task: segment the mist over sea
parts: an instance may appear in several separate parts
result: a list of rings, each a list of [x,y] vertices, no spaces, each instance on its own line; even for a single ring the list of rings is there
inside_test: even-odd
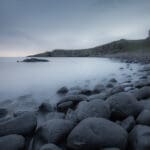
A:
[[[49,62],[25,63],[21,62],[17,63],[17,60],[23,60],[23,58],[0,58],[0,101],[10,99],[14,99],[21,96],[29,96],[33,98],[37,101],[47,100],[51,102],[55,102],[58,97],[56,96],[56,92],[60,87],[65,86],[70,87],[78,86],[87,88],[91,88],[97,84],[101,83],[105,83],[112,78],[116,78],[120,82],[125,81],[127,76],[132,75],[133,80],[135,79],[134,72],[138,71],[139,65],[135,64],[131,64],[129,69],[126,64],[118,61],[105,58],[45,58],[49,60]]]

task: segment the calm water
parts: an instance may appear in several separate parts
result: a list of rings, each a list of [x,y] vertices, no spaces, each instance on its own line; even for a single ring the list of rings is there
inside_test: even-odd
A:
[[[133,73],[128,69],[121,70],[120,67],[127,68],[127,64],[121,63],[118,61],[114,61],[109,59],[99,58],[48,58],[51,62],[25,63],[17,63],[16,60],[21,60],[24,58],[0,58],[0,100],[2,101],[6,99],[14,99],[20,96],[27,95],[31,96],[38,101],[45,100],[47,99],[51,101],[55,101],[56,97],[55,96],[56,90],[63,86],[73,87],[77,85],[83,87],[88,87],[92,88],[96,84],[105,82],[111,78],[115,77],[121,82],[126,79],[124,77]],[[133,70],[136,71],[139,67],[136,65],[132,65]]]

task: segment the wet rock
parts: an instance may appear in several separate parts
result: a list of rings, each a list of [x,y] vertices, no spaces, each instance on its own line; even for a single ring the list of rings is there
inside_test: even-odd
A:
[[[143,99],[150,98],[150,87],[148,86],[146,86],[138,90],[136,90],[134,94],[135,94],[136,98],[140,100]]]
[[[9,135],[1,137],[0,138],[0,149],[3,150],[19,150],[24,148],[25,140],[23,137],[24,136],[18,135]]]
[[[130,132],[129,137],[129,148],[127,149],[132,150],[149,150],[150,148],[150,127],[148,126],[140,125],[136,125],[138,126],[135,126],[133,130]]]
[[[63,142],[74,126],[73,122],[68,120],[60,119],[52,119],[54,120],[50,120],[45,123],[38,128],[35,135],[33,142],[32,148],[33,150],[37,150],[40,149],[41,146],[48,143],[55,143],[55,144]]]
[[[27,113],[25,114],[24,114],[15,118],[10,119],[12,120],[5,121],[0,123],[0,136],[2,136],[12,134],[28,135],[32,134],[32,133],[36,127],[37,123],[36,117],[34,113]]]
[[[57,146],[53,144],[46,144],[44,145],[39,149],[42,150],[60,150],[62,149]]]
[[[113,83],[109,83],[105,86],[108,88],[113,88],[114,86],[114,84]]]
[[[143,110],[139,115],[137,118],[136,122],[139,124],[148,125],[149,127],[150,123],[150,110]]]
[[[110,106],[112,112],[111,116],[112,114],[112,119],[117,120],[124,119],[129,116],[135,116],[135,117],[141,112],[142,108],[140,104],[139,104],[137,100],[134,96],[130,94],[125,92],[120,92],[122,93],[118,93],[111,96],[105,101],[108,102]]]
[[[5,117],[8,113],[7,109],[4,108],[0,108],[0,118],[1,118]]]
[[[31,112],[28,111],[15,111],[13,114],[14,117],[18,117],[20,116],[27,113],[31,113]],[[33,112],[32,113],[33,113]]]
[[[116,82],[118,81],[114,78],[110,79],[109,82],[117,83]]]
[[[134,89],[133,87],[125,87],[124,90],[126,92],[130,91]]]
[[[121,126],[128,132],[130,132],[132,130],[136,123],[134,117],[132,116],[130,116],[128,117],[121,122]]]
[[[137,81],[134,85],[134,87],[139,88],[141,88],[145,86],[149,86],[150,85],[150,81],[146,79],[141,80]]]
[[[110,108],[109,106],[105,101],[101,100],[95,100],[88,102],[86,101],[80,102],[76,110],[75,111],[75,112],[77,116],[77,120],[80,121],[86,118],[90,117],[94,117],[109,118],[110,116]]]
[[[52,113],[48,113],[46,116],[46,120],[59,119],[64,119],[65,118],[65,114],[60,112],[50,112]]]
[[[87,101],[88,99],[88,97],[84,95],[69,95],[67,96],[66,96],[61,100],[60,101],[57,105],[57,110],[62,112],[66,112],[69,108],[73,108],[81,101]]]
[[[114,147],[119,148],[122,150],[124,150],[126,146],[127,142],[127,132],[120,126],[108,120],[101,118],[87,118],[80,122],[72,131],[68,137],[67,142],[68,147],[72,148],[74,150],[91,150],[103,148],[108,147]],[[115,134],[115,139],[114,137]]]
[[[53,108],[51,104],[44,102],[39,106],[39,111],[42,112],[46,112],[44,113],[51,112],[53,111]]]
[[[92,94],[92,91],[89,89],[82,89],[80,93],[80,94],[87,95],[88,96]]]
[[[111,91],[111,95],[121,92],[124,92],[124,90],[123,86],[119,85],[114,87],[113,87]]]
[[[93,92],[95,93],[99,93],[105,90],[105,86],[103,84],[99,84],[95,86]]]
[[[69,111],[67,111],[65,119],[73,121],[76,125],[77,121],[78,123],[77,114],[74,110],[70,109],[67,110]]]
[[[110,90],[105,90],[107,91],[104,91],[98,94],[96,94],[89,96],[89,101],[97,99],[103,100],[107,99],[110,95],[111,90],[110,92]]]
[[[143,110],[146,109],[150,110],[150,99],[145,99],[147,100],[140,100],[139,103],[143,109]]]
[[[57,92],[59,94],[65,94],[69,91],[67,87],[63,86],[65,87],[60,88]]]

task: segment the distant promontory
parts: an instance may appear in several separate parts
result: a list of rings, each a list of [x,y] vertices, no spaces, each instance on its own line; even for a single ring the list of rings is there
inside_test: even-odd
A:
[[[133,53],[142,52],[149,53],[150,51],[150,34],[149,37],[145,39],[137,40],[129,40],[123,39],[106,44],[99,46],[91,48],[85,49],[71,49],[73,50],[57,49],[55,50],[42,53],[30,56],[28,57],[97,57],[104,56],[121,53],[129,53],[129,52]]]

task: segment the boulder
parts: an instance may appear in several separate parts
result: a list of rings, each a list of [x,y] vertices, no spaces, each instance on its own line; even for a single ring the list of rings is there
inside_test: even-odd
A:
[[[52,113],[48,113],[46,116],[46,120],[57,119],[64,119],[65,118],[65,114],[60,112],[50,112]]]
[[[39,111],[42,112],[52,112],[53,110],[53,108],[51,104],[43,102],[39,107]]]
[[[63,86],[65,87],[60,88],[57,92],[57,94],[65,94],[69,92],[67,91],[69,91],[67,87]]]
[[[101,100],[95,100],[91,101],[88,101],[90,102],[84,101],[80,102],[75,111],[77,118],[78,121],[80,121],[86,118],[91,117],[109,118],[111,113],[110,112],[110,108],[109,106],[105,101]]]
[[[67,136],[73,128],[74,126],[73,122],[69,120],[59,119],[52,119],[54,120],[50,120],[45,123],[38,128],[35,135],[33,142],[32,148],[33,150],[37,150],[40,149],[41,146],[48,143],[53,143],[57,144],[63,142]]]
[[[110,94],[111,95],[121,92],[124,92],[124,90],[123,86],[119,85],[117,86],[115,86],[111,89]]]
[[[24,114],[19,116],[11,119],[7,121],[1,122],[0,125],[0,136],[2,136],[12,134],[28,135],[32,134],[32,133],[36,127],[37,123],[36,117],[34,113],[26,113]]]
[[[150,98],[150,86],[146,86],[140,89],[135,91],[135,93],[134,93],[137,99],[142,100],[140,99],[145,99]]]
[[[105,100],[106,99],[111,95],[110,90],[106,90],[104,91],[100,92],[102,93],[96,94],[89,96],[89,101],[96,99],[100,99]]]
[[[122,121],[120,125],[128,132],[130,132],[132,130],[136,123],[134,117],[132,116],[130,116],[128,117]]]
[[[92,94],[92,91],[89,89],[82,89],[80,92],[80,94],[87,95],[88,96]]]
[[[69,108],[73,108],[81,101],[87,101],[88,100],[87,96],[83,95],[67,95],[69,96],[65,96],[62,100],[61,98],[60,102],[57,103],[57,110],[62,112],[66,112]]]
[[[109,82],[117,83],[116,82],[118,81],[114,78],[110,79]]]
[[[125,92],[120,92],[122,93],[118,93],[113,95],[109,97],[106,101],[110,106],[112,112],[111,117],[112,115],[112,119],[116,120],[120,120],[124,119],[129,116],[135,116],[135,117],[141,112],[142,108],[140,104],[139,104],[137,100],[134,96],[130,94]]]
[[[105,86],[108,88],[113,88],[114,86],[114,84],[110,82],[111,83],[109,83]]]
[[[139,103],[141,106],[142,108],[143,106],[143,110],[146,109],[150,110],[150,99],[146,99],[144,100],[140,100]]]
[[[95,86],[93,92],[95,93],[99,93],[105,90],[105,86],[103,84],[99,84]]]
[[[149,86],[150,85],[150,81],[148,79],[144,79],[142,80],[141,78],[140,80],[134,83],[134,87],[139,88],[141,88],[145,86]]]
[[[1,118],[5,117],[8,113],[7,109],[4,108],[0,108],[0,118]]]
[[[0,138],[0,149],[3,150],[19,150],[24,148],[25,141],[24,137],[20,135],[14,135],[16,134],[12,135],[9,135],[1,137]]]
[[[146,110],[146,109],[142,111],[137,118],[136,121],[138,124],[141,124],[150,126],[150,110]]]
[[[60,150],[62,149],[57,146],[53,144],[46,144],[44,145],[39,149],[42,150]]]
[[[127,149],[132,150],[149,150],[150,148],[150,127],[148,126],[141,125],[137,125],[137,127],[136,125],[130,133],[129,136],[129,141],[128,139],[129,143],[129,148]]]
[[[75,124],[78,122],[77,115],[75,111],[71,109],[68,109],[67,113],[66,114],[65,119],[73,121]]]
[[[72,131],[69,135],[67,139],[67,143],[68,147],[74,150],[91,150],[104,148],[109,147],[114,147],[122,149],[120,150],[125,150],[127,142],[127,137],[128,135],[126,131],[120,126],[110,121],[103,118],[87,118],[80,122]]]

